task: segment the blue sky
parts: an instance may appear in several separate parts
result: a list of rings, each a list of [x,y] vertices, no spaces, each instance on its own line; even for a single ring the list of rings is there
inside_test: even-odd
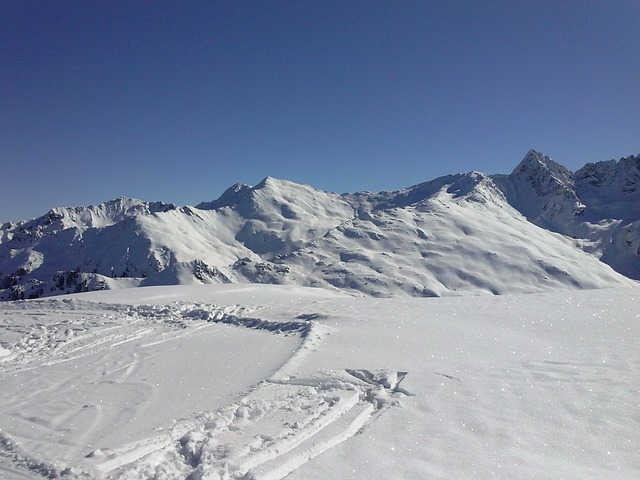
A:
[[[51,207],[96,204],[122,195],[185,205],[214,199],[235,182],[255,184],[268,174],[336,192],[397,189],[446,174],[473,171],[508,174],[532,147],[574,170],[586,163],[640,153],[640,4],[636,1],[295,1],[85,2],[9,0],[0,3],[0,222],[41,216]]]

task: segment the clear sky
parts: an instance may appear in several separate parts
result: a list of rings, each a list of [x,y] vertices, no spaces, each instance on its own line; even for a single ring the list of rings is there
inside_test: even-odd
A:
[[[52,207],[96,204],[121,196],[191,205],[214,199],[235,182],[255,184],[268,174],[335,192],[397,189],[448,174],[476,170],[488,173],[509,173],[532,147],[574,170],[586,163],[640,153],[640,1],[600,1],[373,1],[157,1],[151,2],[3,0],[0,7],[0,223],[41,216]]]

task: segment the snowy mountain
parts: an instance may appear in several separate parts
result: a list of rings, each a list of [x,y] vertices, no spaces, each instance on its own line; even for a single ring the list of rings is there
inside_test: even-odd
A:
[[[254,187],[237,183],[216,200],[191,207],[121,198],[96,206],[54,209],[38,219],[0,226],[0,296],[2,300],[39,297],[84,291],[154,285],[213,283],[270,283],[312,286],[356,292],[374,296],[441,296],[466,294],[531,292],[565,288],[596,288],[634,284],[628,277],[640,279],[640,209],[638,185],[640,159],[636,157],[588,165],[573,173],[542,154],[531,150],[510,175],[487,176],[478,172],[446,176],[394,192],[339,194],[320,191],[311,187],[268,177]]]
[[[509,176],[499,175],[493,177],[495,182],[504,193],[509,203],[519,211],[528,219],[541,227],[557,231],[570,220],[583,214],[584,208],[576,192],[574,176],[572,172],[541,153],[531,150]]]
[[[519,210],[527,219],[539,226],[576,239],[583,250],[593,254],[622,274],[640,280],[640,156],[630,156],[622,159],[590,163],[573,173],[541,153],[531,150],[510,175],[499,175],[492,177],[496,184],[503,192],[509,203]]]

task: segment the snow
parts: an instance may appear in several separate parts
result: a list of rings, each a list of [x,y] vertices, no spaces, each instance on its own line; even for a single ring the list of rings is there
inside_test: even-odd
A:
[[[639,156],[587,165],[574,173],[533,149],[510,175],[487,176],[478,172],[450,175],[393,192],[336,194],[268,176],[255,187],[237,183],[218,199],[191,207],[121,198],[96,206],[54,209],[39,219],[0,226],[0,299],[18,300],[0,303],[0,478],[141,479],[510,478],[637,478],[640,471],[640,361],[636,352],[640,337],[640,279]]]
[[[525,293],[563,289],[583,289],[633,285],[620,272],[633,276],[639,261],[640,235],[636,227],[611,219],[596,227],[581,222],[561,233],[575,233],[572,239],[539,226],[574,217],[577,202],[568,171],[540,154],[532,151],[510,177],[498,179],[477,172],[447,176],[394,192],[340,195],[269,177],[254,187],[235,185],[216,201],[200,204],[198,208],[120,199],[95,207],[53,210],[48,216],[9,228],[0,244],[0,299],[22,299],[121,287],[185,284],[264,283],[319,287],[374,296],[434,296]],[[523,216],[524,204],[533,209],[531,221]]]
[[[585,208],[576,192],[574,174],[564,167],[541,153],[531,150],[509,176],[499,175],[494,178],[496,182],[503,190],[510,204],[523,214],[527,219],[540,226],[556,231],[562,231],[563,226],[577,216],[582,215]]]
[[[306,287],[244,284],[150,287],[96,292],[46,299],[0,303],[0,478],[125,478],[132,479],[225,478],[230,479],[435,478],[636,478],[640,467],[640,380],[637,347],[640,337],[640,291],[637,287],[518,295],[432,298],[370,298]]]
[[[505,195],[509,204],[513,206],[534,224],[577,240],[576,245],[585,251],[594,255],[623,275],[635,279],[640,279],[640,156],[630,156],[617,161],[613,160],[587,164],[574,173],[539,152],[530,151],[510,175],[493,175],[492,179]]]
[[[501,194],[486,175],[476,174],[444,179],[423,200],[404,207],[376,210],[347,221],[307,247],[302,248],[284,260],[284,265],[293,265],[291,273],[284,280],[296,281],[296,273],[302,285],[329,287],[361,292],[374,296],[441,296],[488,293],[495,294],[524,293],[562,288],[599,288],[616,285],[631,284],[593,257],[576,248],[574,241],[535,226],[504,201]],[[402,203],[406,195],[398,195]]]

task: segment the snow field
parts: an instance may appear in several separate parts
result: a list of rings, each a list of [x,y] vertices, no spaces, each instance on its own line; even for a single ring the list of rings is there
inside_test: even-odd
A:
[[[0,433],[13,445],[29,445],[27,458],[38,461],[58,473],[70,468],[78,475],[98,476],[103,463],[112,469],[161,447],[171,439],[164,431],[180,418],[227,404],[247,388],[273,373],[301,343],[297,336],[274,335],[265,330],[240,328],[222,323],[226,316],[243,309],[232,307],[221,308],[209,306],[209,318],[201,320],[203,308],[198,305],[171,305],[167,307],[97,304],[72,300],[40,303],[19,302],[3,312],[3,330],[11,333],[7,341],[2,340],[4,355],[0,364],[2,387],[0,394]],[[51,308],[52,323],[47,326],[45,310]]]
[[[636,478],[640,467],[640,359],[636,351],[640,338],[640,296],[637,288],[490,297],[372,299],[291,286],[226,285],[145,288],[84,294],[65,298],[0,304],[1,346],[15,362],[1,362],[0,421],[0,478],[33,478],[66,472],[68,478],[190,479],[463,478]],[[25,338],[40,338],[49,347],[24,353]],[[54,334],[34,335],[45,327]],[[70,328],[76,332],[68,338],[62,334]]]
[[[198,416],[195,420],[196,425],[165,449],[111,474],[113,478],[239,478],[274,479],[282,478],[303,464],[355,435],[387,408],[398,403],[393,399],[405,395],[379,383],[359,380],[357,372],[322,372],[309,378],[292,378],[277,381],[269,380],[260,383],[238,402],[217,411]],[[382,379],[391,376],[386,372],[381,372]],[[167,465],[173,466],[173,471],[167,470]],[[195,422],[186,422],[190,426]]]

